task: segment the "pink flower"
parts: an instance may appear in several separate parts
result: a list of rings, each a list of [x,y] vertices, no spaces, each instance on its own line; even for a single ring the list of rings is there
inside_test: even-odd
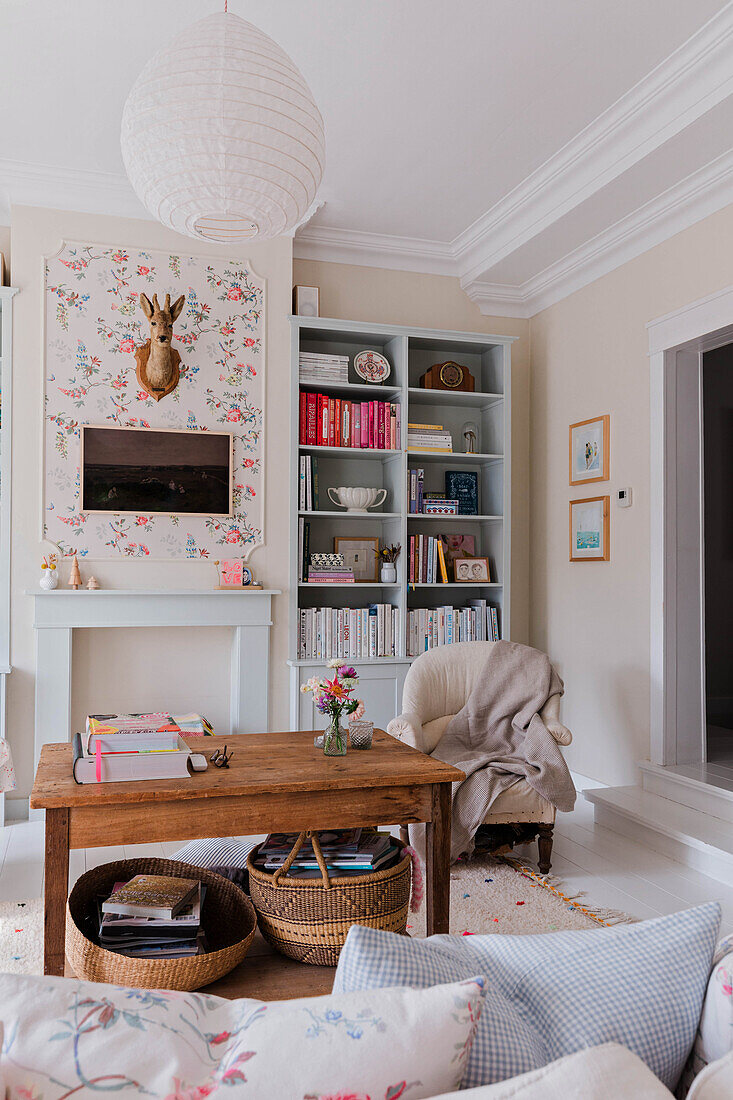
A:
[[[239,539],[239,532],[235,531],[230,531],[226,536],[225,540],[227,543],[234,544],[238,543]]]
[[[149,521],[148,517],[142,516],[137,516],[136,521],[137,525],[141,526],[145,526]]]
[[[246,459],[245,459],[243,464],[245,468],[251,468],[254,464],[254,459],[248,458]]]
[[[255,340],[252,338],[246,338],[244,341],[244,346],[250,348],[254,347],[255,345]]]
[[[228,299],[233,301],[237,301],[241,300],[242,296],[241,290],[237,287],[233,287],[229,289],[227,295]]]
[[[145,276],[150,274],[150,269],[145,266],[138,266],[137,273],[141,276]]]
[[[146,400],[151,399],[149,394],[144,391],[138,391],[136,397],[137,395],[137,400],[142,401]]]
[[[128,337],[120,342],[119,346],[119,350],[126,353],[134,352],[134,341]]]
[[[241,416],[240,412],[235,409],[231,409],[227,414],[227,420],[231,422],[236,422],[240,420]]]
[[[226,1041],[230,1038],[231,1032],[225,1031],[214,1036],[209,1039],[210,1044],[215,1045],[220,1044]]]
[[[357,702],[358,704],[351,716],[354,720],[359,720],[364,717],[365,711],[365,705],[363,700],[358,700]]]

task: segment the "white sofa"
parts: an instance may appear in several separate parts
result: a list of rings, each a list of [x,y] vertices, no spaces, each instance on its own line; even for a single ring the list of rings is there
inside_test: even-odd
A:
[[[422,654],[415,660],[407,673],[403,690],[402,713],[388,724],[387,732],[396,738],[427,754],[433,753],[452,717],[463,708],[471,691],[483,672],[494,642],[464,642],[435,648]],[[486,824],[525,824],[537,825],[540,870],[545,874],[550,871],[553,831],[556,813],[555,807],[543,798],[524,780],[520,780],[497,798],[484,820]],[[560,695],[550,697],[542,712],[542,717],[549,731],[560,745],[569,745],[573,735],[559,720]]]

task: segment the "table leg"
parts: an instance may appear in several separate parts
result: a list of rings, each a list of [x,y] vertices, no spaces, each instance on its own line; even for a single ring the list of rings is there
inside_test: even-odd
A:
[[[46,809],[45,826],[44,930],[44,975],[63,976],[65,959],[65,920],[69,871],[69,808]]]
[[[448,933],[450,918],[450,851],[451,829],[451,783],[433,784],[432,791],[432,821],[426,824],[426,892],[427,914],[427,935]]]

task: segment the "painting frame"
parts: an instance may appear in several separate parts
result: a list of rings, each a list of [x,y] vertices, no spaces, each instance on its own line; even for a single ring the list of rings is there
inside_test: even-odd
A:
[[[357,536],[335,536],[334,541],[334,552],[343,554],[345,565],[354,568],[354,583],[362,583],[373,584],[378,582],[378,561],[379,537]],[[354,560],[352,555],[357,552],[357,546],[359,551],[365,553],[363,569],[359,562]],[[369,561],[369,553],[371,553],[371,568]]]
[[[217,431],[195,432],[179,428],[154,428],[139,426],[129,426],[114,424],[80,424],[79,429],[79,445],[80,467],[79,504],[80,510],[84,515],[136,516],[142,513],[152,516],[173,516],[191,518],[206,516],[221,518],[228,518],[234,516],[234,478],[235,466],[233,433]],[[138,508],[109,508],[105,509],[88,506],[84,496],[87,491],[85,471],[87,467],[86,459],[88,447],[86,433],[92,431],[127,433],[135,433],[141,436],[163,435],[167,436],[184,435],[190,439],[195,447],[199,441],[207,441],[214,437],[227,441],[228,467],[227,511],[186,511],[142,506]]]
[[[491,575],[488,557],[470,557],[465,558],[456,558],[453,563],[454,573],[454,582],[465,584],[487,584],[491,583]],[[476,570],[477,564],[482,575],[478,576],[474,575]],[[470,572],[470,576],[461,574]]]
[[[570,563],[610,561],[610,495],[596,496],[569,501],[569,559]],[[590,544],[584,547],[578,546],[577,531],[574,527],[574,509],[591,505],[597,505],[600,512],[598,519],[598,546]]]
[[[610,480],[610,413],[573,423],[569,427],[569,484],[572,486]],[[596,452],[591,461],[591,465],[584,468],[581,462],[581,455],[585,454],[588,463],[588,447],[596,447]]]

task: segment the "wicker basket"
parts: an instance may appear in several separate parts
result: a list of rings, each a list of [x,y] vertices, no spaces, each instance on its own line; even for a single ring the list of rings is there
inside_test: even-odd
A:
[[[77,977],[86,980],[140,988],[182,990],[190,991],[203,987],[228,973],[243,960],[252,942],[257,924],[253,905],[239,887],[209,870],[186,863],[156,858],[121,861],[102,865],[80,876],[68,899],[66,919],[66,955]],[[116,881],[128,881],[137,874],[173,875],[199,880],[207,886],[202,919],[209,949],[205,954],[180,959],[134,959],[106,950],[95,942],[98,931],[97,897],[101,894],[110,894]]]
[[[253,849],[247,859],[251,897],[257,913],[260,930],[269,943],[282,954],[302,962],[319,965],[335,966],[350,926],[358,924],[402,934],[406,931],[411,882],[411,857],[404,852],[398,863],[387,869],[364,875],[329,878],[316,833],[309,831],[301,833],[286,863],[273,874],[255,868],[253,860],[260,847]],[[322,875],[321,880],[291,878],[287,871],[307,836],[311,838]]]

